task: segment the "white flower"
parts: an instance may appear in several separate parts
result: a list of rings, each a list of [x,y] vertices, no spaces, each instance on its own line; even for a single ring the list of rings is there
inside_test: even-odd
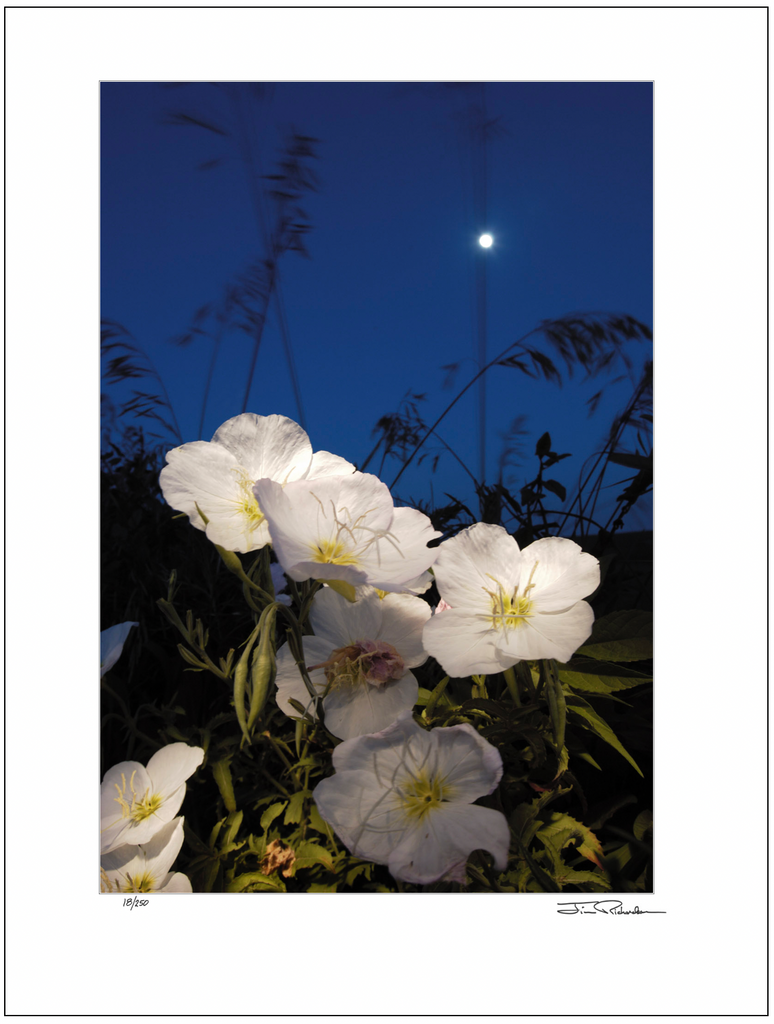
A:
[[[464,883],[467,858],[473,850],[486,849],[493,855],[496,870],[505,871],[511,835],[503,813],[471,804],[473,800],[494,791],[503,773],[500,753],[468,724],[423,731],[406,711],[398,720],[382,732],[347,740],[333,751],[334,776],[323,780],[313,791],[318,810],[355,856],[386,865],[395,878],[417,884],[428,884],[442,878]]]
[[[101,786],[101,853],[107,853],[124,844],[135,845],[146,843],[176,815],[183,801],[186,789],[185,782],[202,762],[204,755],[203,749],[179,742],[164,746],[152,756],[146,767],[135,761],[121,762],[106,772]]]
[[[280,415],[260,416],[250,412],[228,419],[217,431],[210,442],[198,441],[185,444],[166,453],[167,464],[160,473],[160,484],[165,500],[174,508],[186,513],[194,527],[204,530],[211,541],[229,551],[249,552],[263,547],[271,541],[266,521],[252,491],[254,480],[268,477],[282,485],[293,480],[354,472],[354,465],[328,451],[314,454],[306,432],[292,420]],[[206,526],[198,510],[207,518]]]
[[[323,699],[325,725],[333,735],[343,739],[378,731],[395,721],[400,713],[413,707],[418,700],[418,682],[409,669],[421,665],[428,657],[422,646],[422,629],[430,614],[430,607],[418,597],[401,594],[387,594],[382,600],[372,588],[363,588],[354,605],[328,587],[315,595],[310,614],[315,635],[303,637],[304,659],[312,682]],[[277,652],[277,704],[287,715],[298,715],[288,699],[295,698],[314,716],[313,704],[288,646],[284,645]]]
[[[429,571],[425,571],[413,580],[409,580],[404,584],[399,592],[405,594],[411,594],[416,596],[426,593],[433,584],[434,580],[433,575]]]
[[[132,627],[139,626],[138,622],[128,621],[102,631],[100,636],[101,648],[100,666],[102,677],[114,665],[120,656],[127,638]]]
[[[599,562],[568,538],[548,538],[537,540],[520,552],[517,542],[500,526],[478,523],[440,545],[434,572],[444,609],[426,624],[422,640],[428,652],[435,657],[449,675],[457,677],[500,672],[523,659],[554,658],[565,663],[590,634],[594,618],[592,608],[582,599],[599,587]]]
[[[126,893],[169,892],[192,892],[191,884],[186,875],[178,872],[170,873],[170,869],[178,855],[183,843],[183,817],[177,817],[161,829],[145,844],[120,847],[102,856],[101,863],[102,891]]]
[[[343,582],[354,587],[366,584],[387,592],[401,592],[406,586],[418,584],[417,578],[435,561],[437,550],[426,547],[429,541],[442,535],[434,530],[428,517],[412,508],[394,508],[388,487],[375,476],[357,472],[347,476],[336,475],[314,480],[294,481],[284,488],[270,479],[257,480],[253,491],[269,523],[275,552],[286,574],[296,581],[314,579]]]

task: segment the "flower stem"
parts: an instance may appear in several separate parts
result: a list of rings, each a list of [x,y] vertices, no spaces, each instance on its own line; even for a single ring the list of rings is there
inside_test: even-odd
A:
[[[505,678],[508,690],[515,705],[520,708],[522,706],[515,674],[513,667],[506,668],[503,674]]]
[[[546,687],[546,693],[551,713],[552,725],[555,741],[560,754],[564,746],[565,740],[566,714],[566,703],[563,690],[555,670],[553,661],[545,658],[541,663],[541,674],[545,673]]]
[[[285,754],[277,741],[272,737],[268,731],[266,731],[262,734],[266,740],[267,740],[283,762],[288,771],[292,771],[293,766]]]

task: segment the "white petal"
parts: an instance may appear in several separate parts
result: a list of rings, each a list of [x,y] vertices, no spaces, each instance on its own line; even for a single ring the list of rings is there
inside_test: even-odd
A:
[[[424,594],[433,585],[434,577],[428,570],[419,575],[416,579],[408,581],[402,588],[401,593],[416,595]]]
[[[289,702],[291,697],[306,708],[312,718],[316,717],[313,702],[287,643],[277,650],[276,686],[277,685],[276,701],[281,710],[289,716],[297,718],[300,714]],[[333,649],[328,642],[317,637],[307,636],[302,639],[304,659],[307,666],[319,664],[327,660]],[[321,697],[327,685],[327,680],[323,669],[308,672],[311,680]]]
[[[501,872],[507,867],[510,833],[505,816],[498,811],[473,805],[450,803],[444,803],[428,814],[409,831],[390,856],[388,866],[394,877],[416,884],[429,884],[449,874],[458,881],[464,879],[464,867],[471,852],[482,848],[493,854],[496,869]]]
[[[502,759],[498,749],[478,734],[471,725],[465,723],[455,726],[432,730],[430,734],[435,742],[434,770],[443,780],[443,800],[468,803],[495,790],[503,774]]]
[[[372,638],[388,643],[398,651],[407,668],[413,668],[421,665],[426,661],[428,654],[424,647],[422,638],[424,625],[430,619],[432,611],[428,603],[410,594],[388,593],[380,602],[382,620],[378,636]]]
[[[410,671],[398,680],[393,680],[382,686],[377,687],[365,683],[352,687],[338,685],[323,700],[326,728],[334,735],[344,740],[382,730],[394,722],[401,713],[412,709],[418,700],[418,682]]]
[[[321,817],[332,826],[340,838],[354,855],[377,863],[386,864],[392,850],[401,840],[405,827],[405,816],[400,812],[393,796],[371,770],[341,772],[320,782],[312,793]]]
[[[257,520],[253,517],[246,516],[241,506],[234,506],[228,514],[213,518],[208,524],[205,530],[208,539],[228,551],[246,553],[259,550],[272,542],[266,519]]]
[[[145,868],[146,858],[142,847],[138,845],[122,845],[101,856],[101,866],[109,876],[119,875],[126,879],[127,874],[133,875],[142,873]]]
[[[171,507],[187,514],[192,525],[204,531],[205,525],[197,510],[197,505],[209,520],[234,514],[234,508],[242,498],[240,483],[244,474],[234,456],[222,446],[207,442],[199,441],[185,444],[168,452],[166,456],[167,465],[161,471],[159,481],[164,498]]]
[[[246,471],[252,481],[266,477],[276,480],[283,484],[289,480],[299,479],[307,473],[312,457],[312,448],[306,433],[298,424],[286,417],[278,415],[261,416],[251,413],[244,413],[230,419],[219,427],[211,441],[220,444],[233,454],[237,461]]]
[[[379,635],[383,614],[380,600],[375,591],[369,588],[363,588],[360,596],[354,604],[329,588],[324,588],[315,595],[310,612],[310,620],[316,636],[328,642],[330,646],[329,652],[360,639],[381,639]]]
[[[395,509],[388,535],[374,542],[362,555],[360,561],[367,574],[368,582],[376,588],[390,592],[399,592],[435,563],[440,548],[427,548],[430,541],[443,535],[434,530],[430,518],[415,509],[402,507]]]
[[[499,672],[513,664],[517,658],[508,656],[499,646],[501,635],[487,625],[485,621],[465,610],[459,610],[455,607],[435,615],[426,623],[423,633],[423,643],[427,652],[437,660],[447,674],[453,677],[462,678],[474,674],[491,674]]]
[[[335,748],[332,758],[337,773],[365,769],[377,773],[384,786],[391,786],[398,770],[417,769],[426,764],[433,748],[430,734],[414,722],[409,711],[405,711],[389,726],[374,735],[365,735],[346,741]]]
[[[313,454],[307,475],[307,479],[317,479],[321,477],[336,475],[347,475],[355,472],[356,468],[353,464],[342,458],[326,451],[320,451]]]
[[[530,581],[534,586],[531,595],[542,612],[560,611],[570,607],[578,601],[594,592],[599,585],[600,579],[599,561],[585,552],[574,542],[566,538],[550,537],[535,541],[523,550],[519,593],[523,594]]]
[[[106,772],[101,785],[101,852],[105,853],[127,842],[124,836],[132,824],[132,819],[123,816],[123,803],[131,805],[134,793],[140,800],[150,787],[151,783],[144,766],[137,762],[128,761],[117,764]]]
[[[440,596],[454,609],[476,611],[491,611],[491,592],[498,592],[498,582],[508,594],[512,593],[520,578],[521,553],[515,540],[501,526],[479,523],[468,528],[440,545],[438,557],[433,569]]]
[[[116,662],[120,656],[132,627],[139,626],[138,622],[128,621],[102,631],[100,639],[101,647],[100,663],[101,667],[101,675],[105,674]]]
[[[155,891],[161,893],[191,893],[192,889],[191,882],[185,874],[177,872],[165,877]]]
[[[586,601],[579,601],[576,605],[564,611],[547,614],[536,612],[523,621],[519,627],[495,633],[496,641],[503,657],[510,660],[552,658],[566,663],[591,634],[595,614]]]
[[[150,871],[158,880],[168,873],[182,848],[184,838],[183,825],[184,818],[179,817],[172,820],[162,827],[142,848],[146,861],[146,870]]]
[[[191,746],[181,741],[164,746],[152,756],[146,768],[151,780],[152,792],[164,796],[174,793],[195,771],[203,761],[204,752],[201,747]]]

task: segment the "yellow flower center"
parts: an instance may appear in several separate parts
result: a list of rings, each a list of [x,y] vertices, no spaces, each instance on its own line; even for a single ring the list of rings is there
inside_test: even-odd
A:
[[[150,872],[146,871],[141,875],[127,876],[127,880],[121,891],[129,893],[145,893],[154,891],[155,882],[155,878]]]
[[[114,800],[121,806],[122,818],[130,818],[137,822],[143,821],[155,814],[163,803],[163,797],[159,794],[151,794],[149,789],[140,797],[134,789],[135,769],[130,778],[128,784],[131,800],[127,795],[127,783],[125,775],[121,775],[122,785],[114,784],[118,795]]]
[[[506,630],[521,627],[533,611],[534,603],[528,595],[535,585],[532,581],[534,574],[539,563],[535,561],[523,594],[519,595],[517,586],[512,593],[508,593],[501,583],[488,573],[487,575],[498,586],[496,591],[484,589],[491,599],[491,626],[496,629]]]
[[[265,518],[253,493],[253,482],[242,468],[236,470],[241,494],[237,504],[238,511],[247,521],[249,530],[252,531],[261,525]]]
[[[376,530],[366,525],[367,519],[375,509],[370,509],[355,518],[346,505],[339,508],[331,500],[330,527],[323,530],[328,536],[323,536],[311,545],[311,560],[319,563],[343,566],[358,566],[362,563],[360,556],[379,540],[385,540],[399,551],[398,546],[392,534],[387,530]],[[323,520],[329,520],[329,515],[323,502],[312,491],[312,496],[318,502]],[[331,534],[330,529],[335,529],[335,533]]]
[[[407,817],[411,819],[421,820],[450,796],[449,787],[444,787],[444,778],[432,775],[422,768],[417,775],[410,776],[408,780],[400,786],[398,792],[402,808]]]
[[[308,667],[308,671],[324,669],[327,681],[326,696],[333,688],[350,688],[369,685],[379,688],[394,680],[400,679],[405,673],[405,664],[397,650],[387,642],[364,639],[334,650],[325,662]]]
[[[358,564],[358,559],[345,545],[340,539],[334,540],[322,540],[313,546],[312,560],[321,563],[339,565],[354,565]]]

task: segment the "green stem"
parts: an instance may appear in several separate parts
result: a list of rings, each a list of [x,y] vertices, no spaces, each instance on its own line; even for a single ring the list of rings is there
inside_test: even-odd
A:
[[[527,662],[522,661],[517,663],[515,667],[516,673],[523,684],[526,688],[529,694],[531,703],[537,703],[537,693],[532,678],[532,674]]]
[[[283,762],[286,767],[289,771],[293,771],[293,766],[287,757],[279,744],[267,731],[262,734],[266,740],[267,739],[270,744]]]
[[[551,710],[552,724],[556,744],[560,755],[565,743],[566,711],[566,703],[563,689],[557,675],[552,661],[548,659],[543,659],[542,664],[546,680],[546,692]]]
[[[292,794],[273,777],[266,769],[259,765],[259,770],[263,775],[275,788],[280,794],[290,799]]]
[[[504,675],[509,692],[514,703],[519,708],[522,706],[515,674],[513,667],[510,667],[504,670]]]
[[[322,586],[322,581],[314,580],[301,606],[298,619],[299,626],[302,627],[308,616],[311,604],[314,597],[317,592]]]

